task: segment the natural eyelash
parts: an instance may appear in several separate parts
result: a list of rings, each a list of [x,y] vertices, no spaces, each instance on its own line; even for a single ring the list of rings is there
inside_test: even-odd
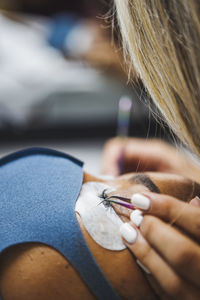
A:
[[[105,208],[112,208],[112,207],[111,203],[106,200],[107,198],[106,190],[108,189],[104,189],[103,191],[99,196],[99,198],[104,199],[97,205],[103,204]]]
[[[107,198],[106,190],[108,189],[104,189],[101,196],[104,200],[105,199]]]

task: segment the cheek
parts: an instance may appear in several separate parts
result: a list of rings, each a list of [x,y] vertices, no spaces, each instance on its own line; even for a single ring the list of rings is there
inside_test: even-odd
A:
[[[132,211],[132,210],[126,208],[115,204],[113,204],[113,207],[116,213],[120,218],[123,222],[129,222],[130,220],[130,215]]]

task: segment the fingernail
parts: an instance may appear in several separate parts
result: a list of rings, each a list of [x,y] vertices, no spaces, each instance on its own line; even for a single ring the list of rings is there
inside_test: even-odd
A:
[[[132,203],[135,207],[140,208],[146,210],[148,210],[150,206],[150,202],[149,198],[145,197],[144,195],[138,194],[133,194],[131,200]]]
[[[195,199],[200,202],[200,200],[199,196],[196,196]]]
[[[137,232],[129,223],[125,223],[123,224],[122,224],[120,228],[120,232],[122,236],[128,243],[133,244],[136,240],[137,236]]]
[[[191,200],[190,203],[191,204],[195,206],[200,207],[200,198],[197,196]]]
[[[141,225],[143,218],[142,213],[141,211],[136,209],[136,210],[133,211],[130,216],[131,221],[138,227]]]
[[[147,268],[137,259],[136,261],[137,263],[142,269],[144,271],[148,274],[152,274],[151,273],[148,268]]]

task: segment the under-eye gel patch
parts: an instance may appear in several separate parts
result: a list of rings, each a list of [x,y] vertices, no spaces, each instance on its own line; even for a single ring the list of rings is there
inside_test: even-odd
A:
[[[80,195],[76,203],[75,211],[79,213],[86,229],[90,235],[95,241],[97,243],[104,248],[111,250],[122,250],[126,248],[122,241],[119,229],[123,223],[120,218],[115,212],[112,206],[107,206],[103,203],[103,199],[100,197],[105,189],[108,193],[114,189],[103,183],[95,182],[88,182],[83,185]]]

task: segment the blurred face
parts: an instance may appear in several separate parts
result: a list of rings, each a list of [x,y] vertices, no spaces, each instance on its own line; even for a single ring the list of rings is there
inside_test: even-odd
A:
[[[117,196],[121,196],[129,198],[135,193],[142,193],[148,191],[165,194],[172,196],[184,201],[188,201],[195,197],[196,195],[200,195],[200,185],[195,182],[188,179],[182,176],[174,174],[161,173],[155,172],[147,172],[143,173],[129,173],[118,177],[113,180],[103,182],[114,188],[113,192],[109,193],[109,196],[113,195]],[[115,204],[112,204],[114,208],[117,213],[124,221],[128,221],[127,219],[129,216],[131,211],[128,209]],[[83,182],[94,181],[100,181],[98,179],[86,174]]]

